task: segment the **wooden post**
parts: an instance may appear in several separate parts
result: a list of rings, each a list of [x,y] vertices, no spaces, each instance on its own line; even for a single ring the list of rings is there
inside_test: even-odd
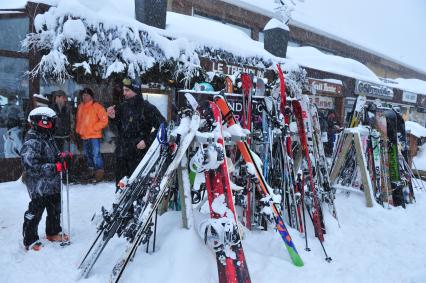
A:
[[[181,197],[180,200],[181,204],[182,220],[182,224],[183,228],[189,229],[193,226],[192,219],[193,219],[192,214],[192,200],[191,193],[189,176],[188,167],[188,160],[186,155],[182,160],[177,172],[178,182],[179,193]]]
[[[357,161],[357,163],[360,169],[362,183],[365,196],[366,202],[367,207],[373,207],[373,190],[371,180],[368,171],[367,163],[365,157],[362,147],[361,139],[359,131],[358,132],[352,133],[354,141],[355,146],[355,150]]]

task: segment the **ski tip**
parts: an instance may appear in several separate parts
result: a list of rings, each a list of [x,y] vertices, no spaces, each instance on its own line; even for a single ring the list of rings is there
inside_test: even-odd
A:
[[[292,261],[294,265],[298,267],[302,267],[304,266],[304,262],[303,261],[298,253],[294,251],[289,249],[289,253]]]
[[[304,265],[304,263],[300,257],[299,258],[295,260],[294,258],[293,260],[293,264],[298,267],[303,267]]]
[[[225,99],[223,95],[219,94],[215,95],[214,94],[214,99],[215,101],[219,99]]]
[[[185,96],[188,102],[193,109],[194,110],[196,110],[197,109],[199,105],[197,101],[192,94],[188,93],[185,93]]]

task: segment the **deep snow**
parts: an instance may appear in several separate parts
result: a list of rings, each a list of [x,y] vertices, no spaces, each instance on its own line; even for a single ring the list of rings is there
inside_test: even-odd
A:
[[[426,275],[426,226],[424,222],[426,218],[426,195],[422,192],[416,192],[417,204],[409,205],[406,210],[401,208],[385,209],[380,206],[366,209],[363,194],[353,193],[348,197],[343,193],[337,193],[336,202],[341,229],[328,212],[325,213],[327,230],[325,245],[328,253],[333,259],[332,263],[326,263],[321,249],[311,230],[308,239],[312,252],[304,252],[304,240],[293,228],[289,231],[305,263],[305,267],[299,268],[293,266],[278,234],[272,231],[264,232],[246,232],[243,243],[251,276],[253,282],[425,282]],[[30,282],[35,283],[64,282],[75,282],[77,275],[76,265],[95,234],[95,228],[90,221],[93,213],[98,211],[101,205],[109,207],[114,196],[112,183],[102,183],[97,185],[71,186],[71,213],[72,245],[63,248],[48,242],[41,252],[24,252],[22,244],[22,220],[29,199],[24,185],[19,182],[0,183],[0,267],[0,282]],[[182,229],[180,212],[168,212],[159,218],[157,250],[154,254],[146,254],[144,246],[139,249],[135,259],[127,268],[122,282],[217,282],[216,264],[214,255],[202,242],[194,230]],[[103,253],[88,279],[80,282],[107,282],[111,270],[125,243],[123,239],[114,239]],[[44,237],[44,219],[39,228],[40,236]]]

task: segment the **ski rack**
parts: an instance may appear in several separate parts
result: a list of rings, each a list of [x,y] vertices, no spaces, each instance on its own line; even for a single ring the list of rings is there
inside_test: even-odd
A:
[[[243,95],[244,94],[234,93],[229,93],[221,91],[203,91],[193,90],[183,89],[185,90],[180,90],[177,92],[184,94],[182,93],[198,94],[207,95],[211,95],[212,97],[216,95],[223,95],[227,97],[242,97]],[[264,97],[264,96],[257,95],[253,95],[252,98],[261,99],[265,98]]]
[[[356,158],[356,162],[360,169],[361,178],[367,207],[374,207],[374,201],[373,203],[374,196],[372,183],[368,171],[367,162],[365,158],[365,154],[362,145],[360,133],[356,128],[346,128],[340,137],[342,145],[341,150],[338,154],[341,157],[336,159],[334,165],[331,170],[330,175],[330,182],[334,188],[340,188],[343,186],[336,186],[335,182],[337,178],[341,173],[343,169],[347,156],[346,156],[351,147],[352,140],[354,141],[355,153]],[[357,170],[357,166],[355,166],[355,170]]]

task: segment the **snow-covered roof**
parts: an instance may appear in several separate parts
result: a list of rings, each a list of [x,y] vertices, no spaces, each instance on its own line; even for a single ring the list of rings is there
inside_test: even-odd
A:
[[[68,20],[63,27],[62,34],[67,41],[80,42],[94,40],[85,36],[86,26],[103,24],[105,28],[113,28],[126,26],[145,31],[149,33],[151,38],[167,58],[179,58],[182,52],[193,58],[195,50],[202,55],[202,49],[221,50],[243,59],[248,64],[262,68],[273,66],[276,62],[286,63],[284,67],[287,71],[296,68],[298,64],[302,66],[345,76],[374,83],[383,84],[375,74],[367,67],[358,61],[351,59],[324,53],[313,47],[288,47],[287,56],[289,60],[277,57],[266,51],[262,43],[251,39],[247,34],[231,26],[207,19],[189,16],[172,12],[167,13],[166,31],[142,24],[134,19],[134,0],[126,0],[118,5],[111,0],[107,0],[108,4],[100,0],[87,1],[79,0],[41,0],[58,6],[42,16],[37,17],[35,23],[37,29],[41,29],[42,23],[54,24],[53,17],[62,17],[71,14],[86,20]],[[418,93],[426,93],[426,82],[415,80],[407,80],[399,79],[397,84],[388,85]],[[110,69],[106,70],[104,76],[108,76],[115,72],[121,72],[127,67],[120,62],[110,63]],[[134,60],[145,60],[149,62],[143,63],[142,69],[151,67],[155,62],[146,58],[137,59],[138,55],[127,52],[128,58],[127,66]],[[74,68],[83,68],[90,74],[90,62],[76,62]],[[111,49],[124,49],[120,42],[121,38],[111,41]],[[56,60],[66,60],[59,54],[49,54]],[[197,64],[197,60],[189,59],[193,64]],[[54,46],[59,43],[51,42]],[[92,64],[96,63],[92,57]],[[171,38],[175,40],[166,39]]]
[[[296,62],[302,66],[319,70],[342,75],[345,76],[374,83],[383,84],[375,74],[365,65],[355,60],[339,56],[326,54],[313,47],[293,47],[289,46],[287,50],[287,57]]]
[[[221,47],[235,54],[246,56],[259,56],[267,60],[283,61],[284,59],[276,57],[271,54],[264,49],[263,43],[251,39],[248,35],[236,28],[221,23],[216,21],[169,12],[167,13],[167,20],[166,31],[171,33],[180,37],[184,37],[201,45],[207,45],[215,47]],[[382,84],[378,77],[367,67],[361,63],[355,60],[338,56],[326,54],[313,47],[289,47],[287,51],[287,62],[293,62],[302,66],[354,78],[375,83]]]
[[[282,58],[278,58],[265,50],[262,43],[257,41],[252,40],[250,36],[238,29],[231,26],[207,19],[189,16],[172,12],[167,12],[166,32],[165,35],[181,38],[186,38],[196,45],[201,46],[207,46],[217,48],[222,48],[234,54],[245,57],[260,57],[266,60],[282,61]]]
[[[374,1],[364,0],[351,1],[331,0],[305,0],[295,1],[296,5],[290,24],[306,29],[384,58],[422,73],[426,73],[426,36],[419,36],[423,34],[426,23],[426,18],[423,14],[426,10],[426,2],[413,0],[399,1],[378,0]],[[273,0],[220,0],[269,17],[274,17],[274,9],[276,5]]]
[[[406,132],[415,136],[418,138],[426,137],[426,128],[419,124],[419,123],[411,121],[406,121],[405,124]]]
[[[415,79],[409,79],[398,78],[393,80],[398,83],[396,84],[389,84],[389,86],[391,86],[414,93],[426,95],[426,81]]]

